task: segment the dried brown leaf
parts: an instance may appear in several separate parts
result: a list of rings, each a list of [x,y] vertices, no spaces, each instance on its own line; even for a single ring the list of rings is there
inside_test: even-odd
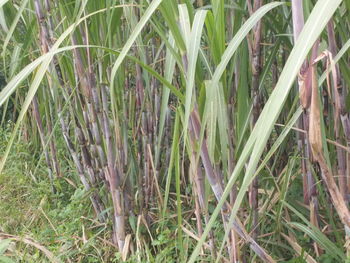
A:
[[[318,160],[320,155],[322,155],[322,138],[320,120],[321,122],[320,111],[320,105],[318,91],[318,85],[316,73],[316,67],[314,64],[312,67],[312,93],[310,109],[309,128],[309,141],[311,146],[312,152],[316,160]]]

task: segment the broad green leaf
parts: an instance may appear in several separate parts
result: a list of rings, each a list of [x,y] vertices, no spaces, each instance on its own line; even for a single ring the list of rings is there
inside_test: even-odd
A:
[[[10,0],[0,0],[0,8],[9,1]]]
[[[185,113],[183,130],[186,137],[188,124],[191,108],[192,102],[193,104],[192,98],[194,90],[195,82],[195,77],[197,60],[200,46],[201,39],[206,13],[207,11],[201,10],[196,12],[190,35],[184,39],[188,39],[187,54],[188,65],[186,79],[186,84],[185,107]],[[181,9],[180,12],[181,14]]]

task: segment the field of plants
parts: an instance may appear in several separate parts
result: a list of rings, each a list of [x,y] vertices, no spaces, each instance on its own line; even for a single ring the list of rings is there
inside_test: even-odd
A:
[[[300,262],[312,263],[350,262],[350,0],[107,0],[0,0],[0,200],[0,262],[229,262]]]

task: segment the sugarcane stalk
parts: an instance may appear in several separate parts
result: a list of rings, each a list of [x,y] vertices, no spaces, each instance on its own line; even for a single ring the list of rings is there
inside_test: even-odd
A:
[[[135,65],[136,71],[136,88],[135,92],[136,100],[136,112],[139,117],[140,121],[140,128],[138,132],[141,136],[142,148],[140,152],[141,154],[139,159],[140,163],[140,167],[143,167],[142,172],[142,177],[143,199],[143,212],[149,224],[148,208],[151,203],[153,195],[153,181],[151,177],[151,156],[149,155],[148,146],[151,141],[151,118],[150,114],[149,109],[145,104],[146,100],[148,100],[148,96],[146,96],[146,92],[143,83],[143,79],[141,67],[137,64]]]
[[[312,66],[312,97],[310,109],[310,128],[308,136],[310,143],[314,159],[319,165],[321,169],[321,174],[324,181],[330,194],[333,204],[341,220],[344,225],[346,230],[350,228],[350,212],[344,199],[335,181],[331,170],[328,166],[326,159],[323,152],[322,134],[321,127],[321,109],[318,91],[318,87],[316,66],[315,62]]]
[[[121,172],[116,165],[116,157],[114,149],[114,145],[110,125],[110,120],[108,116],[108,101],[106,92],[103,86],[101,90],[102,96],[102,105],[103,119],[102,119],[106,142],[107,157],[107,161],[106,178],[108,181],[114,209],[114,219],[113,221],[115,226],[114,229],[114,238],[115,238],[119,248],[119,251],[123,251],[124,246],[125,242],[125,223],[124,206],[122,198],[123,196]]]
[[[90,180],[95,181],[93,171],[89,165],[91,161],[85,144],[82,150],[83,162],[84,164],[81,163],[72,143],[69,137],[68,128],[65,123],[64,117],[61,113],[62,109],[60,100],[58,106],[59,117],[62,131],[64,139],[76,166],[78,171],[79,177],[86,191],[90,191],[91,187],[88,181],[84,172],[84,166],[87,167],[87,172],[90,177]],[[40,26],[40,39],[43,53],[47,53],[51,45],[51,40],[53,37],[53,25],[50,17],[49,20],[48,27],[45,21],[45,16],[41,5],[40,0],[34,0],[35,8],[38,19]],[[90,198],[92,202],[95,212],[98,218],[104,223],[106,217],[100,213],[104,210],[104,206],[95,189]],[[56,56],[55,56],[52,63],[59,81],[60,86],[65,87],[62,72],[57,60]],[[78,125],[77,130],[79,135],[78,140],[80,139],[81,144],[84,144],[84,138],[79,125]],[[50,3],[46,0],[45,5],[48,13],[50,10]],[[55,145],[51,144],[54,154],[56,157],[56,152]],[[52,125],[50,121],[48,129],[52,132]],[[70,95],[72,91],[68,87],[68,94]],[[76,122],[78,120],[75,118]]]
[[[38,102],[36,95],[33,101],[33,107],[35,118],[37,122],[43,148],[47,165],[48,165],[49,175],[50,180],[52,185],[52,191],[55,192],[55,189],[53,185],[53,176],[52,172],[54,167],[57,176],[61,176],[60,175],[59,163],[58,163],[55,143],[53,139],[49,142],[50,152],[51,150],[52,160],[50,157],[48,151],[45,146],[46,146],[44,131],[43,126],[38,107]],[[38,22],[40,27],[39,38],[41,46],[42,53],[47,53],[49,49],[50,42],[50,38],[45,22],[45,16],[43,11],[39,0],[34,1],[35,10]],[[46,117],[47,128],[50,135],[52,132],[52,115],[48,111],[46,107]]]
[[[316,184],[314,179],[312,176],[312,181],[308,181],[309,190],[310,200],[310,218],[315,220],[314,221],[313,224],[318,227],[318,220],[316,220],[318,217],[318,204],[317,195]],[[310,64],[317,58],[319,46],[319,40],[317,40],[313,46],[310,60],[311,60]],[[309,74],[308,77],[312,76],[312,66],[309,70]],[[315,209],[314,210],[314,211],[311,210]],[[314,215],[316,216],[311,216]]]
[[[205,139],[204,138],[202,144],[200,147],[200,154],[201,158],[208,181],[218,202],[221,198],[223,193],[223,187],[221,183],[218,175],[210,161],[208,150]],[[235,219],[233,225],[233,229],[251,248],[260,258],[266,262],[275,262],[271,256],[262,248],[258,245],[256,241],[247,233],[239,219]],[[191,112],[189,121],[193,128],[194,134],[197,141],[201,140],[200,139],[200,134],[201,124],[200,124],[198,111],[196,109]],[[222,213],[226,229],[229,221],[229,216],[231,208],[229,204],[225,202],[222,208]]]
[[[79,157],[71,140],[69,135],[67,126],[66,125],[63,117],[59,118],[61,124],[62,132],[65,141],[74,163],[77,169],[78,175],[86,191],[90,191],[91,189],[90,183],[88,181],[84,171],[85,170],[83,165]],[[97,194],[93,192],[90,198],[92,204],[96,215],[101,222],[105,222],[106,220],[106,216],[101,212],[105,209],[102,202]]]
[[[346,110],[345,104],[346,92],[342,84],[339,66],[337,63],[336,65],[332,66],[333,88],[333,93],[334,105],[335,109],[334,112],[336,140],[338,144],[342,143],[340,136],[340,125],[339,120],[340,120],[344,133],[348,148],[350,145],[350,129],[349,131],[350,123],[349,116]],[[339,190],[345,203],[348,204],[349,200],[349,189],[350,180],[349,175],[350,167],[350,157],[349,153],[345,153],[345,151],[339,147],[336,147],[337,152],[338,172],[338,180]],[[334,30],[334,26],[333,19],[330,19],[327,25],[328,40],[330,56],[328,63],[329,64],[333,63],[332,58],[337,52],[337,48]],[[350,239],[349,226],[344,225],[346,244],[349,244]],[[350,254],[350,246],[345,246],[348,257]]]
[[[194,183],[193,184],[194,193],[195,197],[195,203],[196,207],[195,211],[197,222],[198,236],[202,236],[203,231],[201,221],[201,215],[203,215],[206,225],[209,221],[209,216],[207,206],[205,203],[205,192],[204,177],[201,169],[199,166],[198,161],[196,157],[197,156],[195,151],[196,147],[197,138],[196,138],[193,126],[191,122],[189,126],[190,134],[190,138],[192,149],[193,149],[190,155],[190,169]],[[214,236],[213,231],[210,231],[209,236],[209,244],[212,258],[216,258],[216,252],[215,247]]]
[[[310,219],[312,224],[318,227],[318,204],[316,186],[314,178],[311,172],[309,161],[312,161],[312,157],[310,151],[308,138],[306,138],[303,134],[299,134],[298,146],[300,147],[302,158],[303,185],[304,195],[304,201],[306,204],[310,204]],[[309,114],[308,109],[311,102],[312,67],[308,67],[307,59],[305,60],[300,70],[298,79],[300,102],[304,109],[304,111],[300,119],[298,124],[301,129],[309,130]],[[296,42],[301,31],[304,25],[304,21],[302,1],[298,0],[293,0],[292,3],[293,30],[294,42]],[[314,59],[316,59],[318,50],[319,41],[316,41],[312,49],[311,60],[311,65]],[[315,243],[314,244],[316,255],[322,252]]]
[[[310,184],[313,185],[313,179],[309,165],[307,160],[309,159],[309,151],[307,142],[304,134],[298,134],[298,147],[301,154],[301,162],[303,178],[304,203],[309,205],[310,199]],[[308,67],[307,60],[305,60],[301,67],[300,72],[298,78],[299,94],[301,103],[304,108],[307,108],[309,105],[311,97],[311,93],[310,82],[305,83],[308,79],[305,82]],[[304,25],[304,18],[302,0],[292,0],[292,10],[293,32],[294,43],[296,42]],[[308,117],[306,112],[303,113],[298,123],[298,128],[305,130],[307,130]]]
[[[298,145],[300,151],[301,149],[302,163],[303,182],[304,198],[304,202],[310,205],[310,222],[319,229],[318,216],[318,203],[315,179],[312,174],[310,166],[310,161],[312,163],[313,157],[310,151],[309,141],[304,134],[299,134]],[[305,60],[300,70],[298,79],[300,102],[304,109],[304,111],[298,123],[299,128],[304,129],[308,132],[309,128],[310,114],[308,110],[311,103],[312,85],[312,78],[313,68],[312,66],[308,67],[307,59]],[[292,3],[293,30],[294,42],[296,42],[301,31],[304,25],[304,21],[302,1],[298,0],[293,0]],[[310,61],[311,59],[311,65],[317,56],[319,43],[319,39],[313,46]],[[314,241],[315,254],[319,255],[323,252]]]
[[[350,123],[348,115],[346,111],[345,102],[345,91],[343,88],[340,76],[339,64],[334,65],[335,71],[333,75],[337,80],[333,80],[335,85],[333,85],[334,95],[339,94],[338,99],[338,104],[336,101],[334,103],[337,108],[333,113],[338,115],[334,117],[335,121],[340,119],[348,146],[350,146],[350,135],[348,132],[347,127]],[[337,147],[338,175],[338,183],[341,193],[346,201],[348,201],[348,196],[349,190],[347,186],[348,185],[349,175],[347,172],[348,168],[347,167],[350,163],[346,162],[347,157],[345,151],[339,147]],[[334,31],[334,27],[333,18],[328,22],[327,27],[329,50],[333,57],[337,54],[337,49]],[[339,121],[336,121],[336,125],[335,129],[336,135],[336,141],[340,144],[342,144],[342,141],[340,137],[340,132]],[[337,96],[333,96],[335,101]]]
[[[260,44],[261,40],[261,29],[262,27],[261,20],[253,27],[253,35],[252,52],[251,50],[252,58],[252,89],[253,111],[253,124],[254,126],[259,117],[261,110],[262,103],[261,96],[259,93],[259,83],[261,68],[261,48]],[[252,236],[255,240],[257,237],[259,232],[258,225],[258,189],[259,185],[258,181],[258,177],[255,177],[250,187],[249,194],[249,202],[251,207],[252,219]],[[253,11],[254,12],[259,9],[262,5],[263,1],[261,0],[254,0]]]
[[[46,116],[48,116],[46,119],[46,123],[48,135],[53,133],[52,125],[52,120],[54,120],[52,105],[53,104],[49,103],[50,99],[50,95],[48,90],[45,90],[43,95],[47,103],[45,103],[45,108]],[[60,167],[57,156],[57,151],[55,141],[55,135],[53,134],[52,137],[49,142],[50,150],[52,158],[52,164],[57,177],[61,177]]]

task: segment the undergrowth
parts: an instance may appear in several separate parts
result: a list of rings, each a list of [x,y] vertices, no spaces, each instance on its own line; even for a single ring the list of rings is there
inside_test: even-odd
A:
[[[50,182],[47,176],[47,168],[43,165],[36,167],[40,158],[40,153],[36,152],[30,143],[24,143],[21,139],[16,142],[9,158],[9,164],[0,177],[0,241],[9,235],[21,238],[27,238],[49,250],[58,258],[59,262],[121,262],[122,255],[110,241],[111,235],[111,221],[104,224],[97,222],[89,198],[90,193],[76,186],[77,176],[68,166],[65,170],[65,178],[57,178],[54,183],[57,192],[52,194]],[[154,225],[147,229],[144,224],[138,224],[136,217],[131,217],[130,222],[134,232],[140,236],[148,236],[148,238],[140,238],[138,245],[143,249],[124,262],[176,262],[178,248],[174,234],[177,227],[175,217],[169,214],[169,218],[162,220],[159,225]],[[42,251],[21,241],[17,242],[12,241],[9,245],[7,260],[15,262],[47,262],[48,260]],[[9,127],[0,129],[0,149],[4,149],[9,136]],[[188,254],[195,244],[187,236],[185,240]],[[4,259],[0,256],[0,262]]]
[[[178,253],[180,244],[176,238],[177,225],[175,212],[170,212],[163,218],[158,218],[148,228],[144,222],[145,218],[130,216],[129,222],[131,226],[131,230],[137,239],[136,246],[131,248],[134,254],[124,261],[122,255],[110,241],[112,223],[108,222],[103,224],[98,222],[89,201],[90,193],[76,186],[77,176],[68,166],[65,170],[65,178],[57,178],[54,183],[57,190],[56,193],[52,193],[45,165],[37,166],[40,153],[36,152],[30,143],[24,143],[22,139],[17,141],[9,158],[9,164],[0,177],[0,240],[12,240],[7,246],[6,258],[0,254],[0,262],[50,262],[44,252],[24,241],[13,241],[12,237],[27,239],[53,253],[58,262],[164,262],[179,262],[180,255]],[[279,262],[300,263],[306,262],[303,255],[299,257],[293,257],[293,251],[287,252],[288,248],[277,240],[266,238],[264,241],[279,258],[289,258],[289,260]],[[291,204],[295,205],[302,214],[307,215],[307,210],[300,206],[302,186],[300,180],[295,180],[288,192],[287,198]],[[183,262],[187,260],[196,243],[193,237],[184,234],[182,242],[184,255],[181,255]],[[185,228],[195,233],[195,224],[190,203],[184,212]],[[9,135],[8,128],[0,130],[0,149],[4,148]],[[312,238],[297,233],[300,244],[306,247],[312,245]],[[333,256],[326,253],[317,259],[322,263],[335,262]],[[222,224],[216,223],[214,230],[219,239],[225,233],[221,233]],[[269,218],[264,226],[264,232],[274,231],[277,226],[269,224]],[[214,262],[210,255],[202,253],[200,262]],[[292,215],[293,221],[298,221],[298,216]],[[215,207],[211,205],[208,209],[210,213]],[[282,255],[279,251],[280,248],[285,249]],[[243,247],[244,250],[249,251],[249,247]]]

